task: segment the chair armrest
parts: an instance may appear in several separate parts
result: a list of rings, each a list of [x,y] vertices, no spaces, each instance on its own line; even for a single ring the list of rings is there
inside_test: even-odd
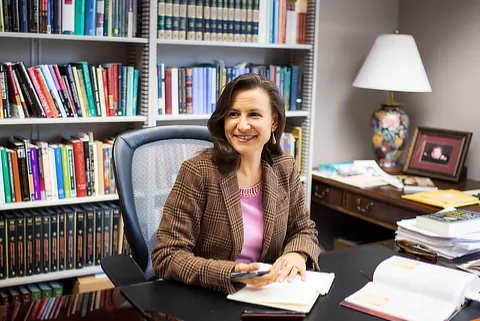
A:
[[[116,287],[123,286],[127,286],[135,284],[142,283],[147,281],[144,274],[137,264],[130,256],[123,254],[117,254],[119,255],[107,256],[101,260],[101,266],[104,272],[110,280],[114,285]]]

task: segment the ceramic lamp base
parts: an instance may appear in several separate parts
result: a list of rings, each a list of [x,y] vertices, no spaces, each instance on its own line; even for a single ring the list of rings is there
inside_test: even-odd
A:
[[[372,141],[373,149],[375,154],[375,158],[379,165],[385,170],[395,171],[395,169],[399,169],[398,161],[402,154],[405,147],[408,136],[409,118],[405,111],[396,105],[391,105],[383,104],[380,109],[374,112],[371,119]]]

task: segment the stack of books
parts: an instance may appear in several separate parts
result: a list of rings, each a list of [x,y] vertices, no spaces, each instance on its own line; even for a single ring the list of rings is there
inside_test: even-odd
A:
[[[432,214],[418,216],[413,219],[405,219],[397,222],[398,228],[397,228],[395,240],[406,240],[418,243],[426,246],[443,258],[452,259],[475,253],[480,251],[480,212],[476,212],[462,209],[449,208]]]

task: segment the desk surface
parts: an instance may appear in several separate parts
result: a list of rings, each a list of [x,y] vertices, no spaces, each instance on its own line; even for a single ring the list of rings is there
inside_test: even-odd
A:
[[[121,290],[129,300],[141,310],[155,310],[168,314],[186,321],[239,320],[242,311],[246,309],[252,309],[252,306],[228,300],[225,295],[190,286],[164,281],[165,282],[148,283],[123,289]],[[346,297],[362,287],[368,282],[360,273],[360,269],[371,276],[375,268],[381,261],[398,253],[378,245],[360,247],[343,251],[327,252],[321,255],[319,259],[322,270],[326,272],[335,272],[336,277],[329,294],[319,298],[306,320],[379,320],[366,314],[340,306],[339,303]],[[480,317],[480,303],[472,302],[453,320],[458,321],[468,321]]]

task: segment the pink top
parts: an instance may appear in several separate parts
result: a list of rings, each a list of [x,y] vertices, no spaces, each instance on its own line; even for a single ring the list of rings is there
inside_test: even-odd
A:
[[[264,225],[263,218],[263,207],[262,186],[262,182],[259,183],[249,188],[240,188],[241,200],[241,206],[243,218],[244,234],[244,242],[242,250],[236,262],[241,263],[248,263],[257,262],[260,258],[262,249]]]

